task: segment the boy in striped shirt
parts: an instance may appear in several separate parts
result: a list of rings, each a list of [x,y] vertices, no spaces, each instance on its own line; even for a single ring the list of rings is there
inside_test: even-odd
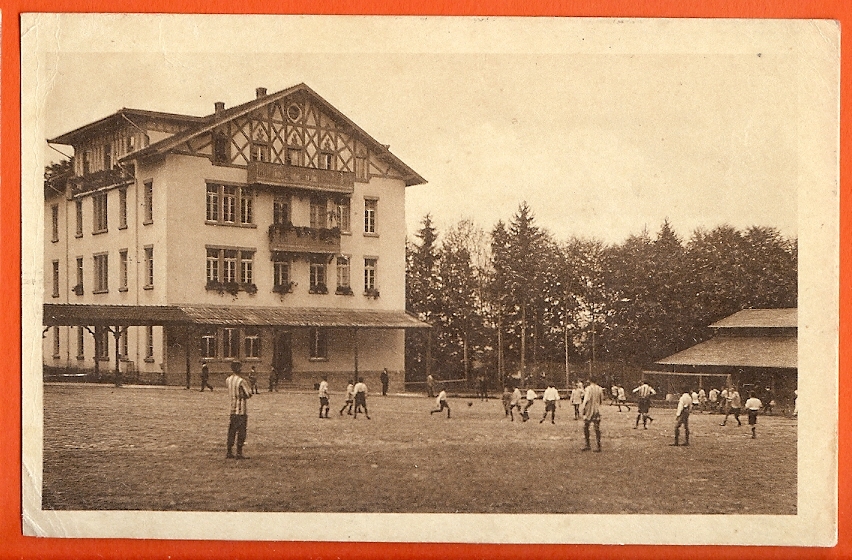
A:
[[[656,394],[655,390],[643,380],[640,386],[632,390],[632,392],[637,394],[638,400],[638,412],[634,428],[637,429],[641,418],[644,429],[647,429],[647,425],[648,421],[653,422],[653,418],[649,415],[651,399],[651,395]]]
[[[241,375],[241,362],[233,361],[231,365],[233,373],[226,379],[226,383],[230,401],[230,420],[227,439],[227,458],[245,459],[242,452],[247,432],[247,400],[251,397],[250,386]],[[236,456],[231,452],[236,442]]]

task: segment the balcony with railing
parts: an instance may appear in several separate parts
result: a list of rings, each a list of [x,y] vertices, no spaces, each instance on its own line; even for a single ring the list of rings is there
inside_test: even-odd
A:
[[[322,192],[349,194],[354,193],[355,173],[287,165],[257,161],[250,161],[247,167],[247,183],[254,185],[262,185],[298,188]]]
[[[339,228],[318,228],[294,226],[290,224],[271,224],[268,231],[269,235],[270,251],[274,252],[305,254],[336,254],[340,252],[340,242],[341,236]]]
[[[125,170],[117,166],[116,168],[104,170],[82,176],[75,176],[70,178],[68,182],[71,186],[71,190],[74,195],[97,190],[103,188],[126,185],[134,181],[134,173],[132,169]]]

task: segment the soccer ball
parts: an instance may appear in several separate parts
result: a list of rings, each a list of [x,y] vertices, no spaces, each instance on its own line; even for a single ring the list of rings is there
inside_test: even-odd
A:
[[[473,402],[472,401],[468,401],[467,403],[467,407],[468,405],[469,407],[473,406]]]

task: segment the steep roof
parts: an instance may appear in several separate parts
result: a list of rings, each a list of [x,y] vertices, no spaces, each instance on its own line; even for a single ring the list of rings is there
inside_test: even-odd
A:
[[[300,83],[289,88],[253,99],[247,102],[204,117],[197,125],[151,145],[124,157],[122,161],[163,154],[185,142],[198,136],[212,131],[224,123],[239,117],[246,115],[263,106],[299,92],[309,95],[326,110],[353,129],[369,144],[378,157],[383,158],[403,172],[407,186],[422,184],[427,181],[396,156],[390,152],[387,146],[380,143],[304,83]]]
[[[793,336],[763,337],[747,337],[719,336],[703,342],[656,362],[663,365],[755,367],[778,368],[797,368],[797,338]]]
[[[781,308],[779,309],[745,309],[723,319],[710,325],[711,328],[797,328],[797,308]]]
[[[203,122],[205,118],[201,117],[179,114],[127,108],[123,108],[108,116],[48,140],[48,143],[55,144],[71,145],[80,139],[114,122],[127,123],[127,119],[132,123],[132,117],[174,122],[191,126]]]

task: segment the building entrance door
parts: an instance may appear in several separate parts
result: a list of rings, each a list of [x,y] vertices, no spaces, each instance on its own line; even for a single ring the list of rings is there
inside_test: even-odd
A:
[[[288,331],[283,332],[278,332],[275,337],[274,349],[273,364],[281,380],[289,381],[292,377],[292,333]]]

